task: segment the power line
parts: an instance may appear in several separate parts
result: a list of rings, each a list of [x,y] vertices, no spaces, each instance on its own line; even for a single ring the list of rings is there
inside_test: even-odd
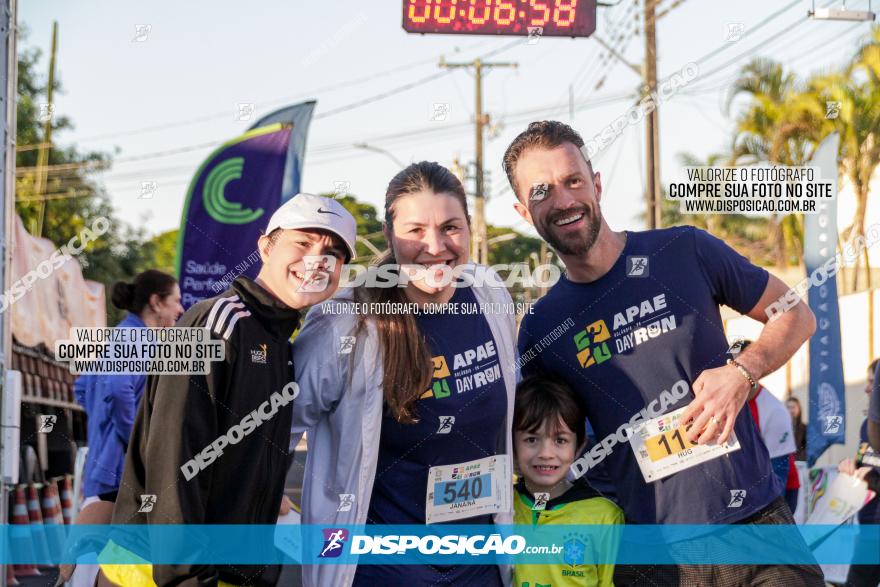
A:
[[[606,54],[607,50],[603,48],[595,51],[584,63],[572,79],[570,85],[575,88],[578,88],[585,76],[596,72],[593,68],[594,64]],[[638,0],[632,0],[624,14],[613,22],[608,28],[607,34],[610,42],[614,44],[618,32],[622,27],[627,16],[637,4]]]
[[[434,73],[419,80],[405,84],[357,101],[313,116],[315,120],[321,119],[358,108],[384,99],[388,97],[414,88],[425,84],[450,74],[451,70],[444,70]]]
[[[330,84],[291,96],[272,99],[260,104],[264,106],[277,105],[314,96],[320,93],[334,91],[338,89],[348,89],[355,85],[370,82],[383,77],[430,63],[436,63],[436,57],[431,57],[398,66],[350,80]],[[119,137],[136,135],[182,127],[227,117],[231,115],[229,109],[204,115],[156,125],[79,138],[75,141],[80,143]],[[481,41],[469,45],[462,50],[466,51],[484,45],[489,41]],[[22,145],[17,148],[22,151],[38,148],[40,145]]]
[[[421,141],[426,134],[439,135],[457,135],[464,127],[470,127],[473,123],[467,122],[441,127],[424,127],[368,138],[366,142],[396,143],[416,140]],[[339,152],[357,150],[350,141],[342,143],[336,143],[310,149],[310,163],[319,165],[331,161],[337,161],[340,157]],[[193,146],[142,154],[118,159],[112,163],[126,163],[160,157],[170,156],[203,148],[216,146],[216,141]],[[70,171],[74,170],[85,171],[108,171],[97,167],[87,167],[97,162],[85,162],[77,164],[64,164],[57,166],[50,166],[50,172],[55,179],[83,179]],[[592,98],[575,104],[575,111],[587,110],[633,98],[632,92],[622,92],[596,98]],[[515,123],[555,111],[556,105],[546,105],[540,107],[523,110],[509,114],[506,120]],[[128,172],[121,177],[147,177],[151,178],[164,172],[169,173],[174,171],[193,168],[185,165],[172,168],[162,168],[146,170],[141,172]],[[120,179],[109,172],[110,177],[106,177],[101,181],[116,181]],[[332,153],[332,158],[325,160],[313,157]],[[24,173],[34,168],[18,168]]]
[[[658,20],[664,17],[679,7],[687,0],[675,0],[672,4],[663,10],[658,13],[656,17]]]
[[[762,28],[787,11],[801,3],[801,0],[793,0],[793,1],[760,21],[760,22],[747,30],[739,39],[746,38]],[[710,51],[706,54],[692,62],[698,65],[720,53],[731,48],[731,44],[725,44]]]
[[[594,89],[599,89],[602,85],[615,64],[617,59],[614,53],[622,54],[628,46],[630,41],[638,34],[639,13],[637,9],[639,4],[638,0],[634,0],[627,8],[625,12],[621,17],[614,31],[610,32],[609,42],[613,50],[606,49],[604,53],[599,56],[599,65],[591,77],[585,77],[580,87],[586,87],[593,84]],[[627,21],[631,16],[633,20]]]
[[[809,17],[802,17],[792,22],[787,26],[760,41],[755,45],[748,49],[739,53],[732,58],[708,72],[698,74],[702,81],[728,68],[732,65],[736,65],[742,62],[745,58],[749,56],[765,50],[771,45],[778,42],[800,25],[809,22]],[[740,40],[767,24],[773,19],[768,17],[741,37]],[[733,46],[727,45],[715,51],[716,55],[720,51]],[[708,56],[703,56],[694,63],[698,64],[702,61],[706,60]],[[831,0],[825,6],[829,6],[835,2]],[[776,16],[783,11],[777,11]]]
[[[781,60],[786,66],[790,67],[795,63],[807,58],[813,57],[813,53],[818,49],[826,50],[831,46],[842,41],[850,43],[852,39],[846,38],[848,34],[860,26],[863,23],[854,23],[851,27],[847,28],[843,33],[836,32],[816,44],[805,50],[799,50],[797,56]],[[683,95],[695,95],[709,93],[729,88],[740,76],[740,72],[736,72],[731,76],[725,78],[725,81],[707,86],[697,86],[680,91],[679,93]]]
[[[604,70],[599,73],[599,78],[594,85],[594,89],[599,89],[603,86],[608,75],[613,69],[613,67],[619,59],[613,59],[610,57],[616,57],[609,51],[604,64]],[[619,47],[617,52],[621,53],[626,50],[631,40],[636,36],[638,27],[636,22],[634,21],[632,29],[628,35],[624,36],[625,30],[619,37]]]
[[[90,161],[74,163],[61,164],[46,166],[47,173],[51,174],[78,169],[84,171],[102,171],[107,169],[113,164],[130,162],[163,157],[180,154],[210,147],[215,147],[222,141],[212,141],[206,143],[159,151],[124,157],[120,157],[112,161]],[[15,175],[20,176],[35,172],[37,167],[18,167]]]
[[[732,58],[708,72],[699,75],[704,80],[733,65],[741,64],[745,58],[755,54],[759,51],[765,50],[770,45],[777,41],[785,35],[790,33],[796,28],[806,22],[808,22],[808,17],[802,19],[794,22],[785,28],[777,32],[775,37],[766,41],[738,54]]]
[[[57,192],[34,197],[16,197],[16,202],[40,202],[53,200],[70,199],[85,197],[100,196],[99,192],[92,190],[87,190],[79,192],[73,191],[73,193],[69,192]]]
[[[418,86],[449,73],[444,70],[422,79],[358,101],[315,116],[316,119],[351,110],[380,100]],[[116,158],[113,163],[128,162],[174,155],[216,146],[222,142],[221,140],[204,143],[127,157]],[[109,166],[109,162],[83,162],[79,163],[63,164],[52,166],[45,166],[50,174],[76,169],[87,171],[101,170]],[[483,55],[480,59],[486,59],[523,42],[518,37],[516,40],[495,49]],[[17,168],[16,175],[23,175],[36,171],[35,167]]]
[[[841,40],[849,42],[852,40],[845,37],[847,35],[859,27],[864,23],[856,22],[845,30],[842,34],[837,32],[827,37],[824,41],[817,44],[812,47],[806,52],[800,51],[798,55],[784,61],[785,64],[790,67],[793,63],[801,61],[805,58],[810,57],[812,52],[819,49],[827,49],[832,45],[841,41]]]

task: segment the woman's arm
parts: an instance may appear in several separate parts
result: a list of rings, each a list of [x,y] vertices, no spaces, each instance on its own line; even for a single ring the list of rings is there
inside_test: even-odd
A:
[[[138,389],[142,392],[146,379],[146,375],[138,374],[134,375],[123,375],[111,376],[107,382],[106,392],[107,396],[105,400],[109,402],[110,406],[109,412],[115,431],[121,442],[128,446],[134,420],[138,407],[137,401]]]
[[[323,304],[313,308],[307,315],[303,328],[293,342],[293,356],[295,379],[299,387],[299,394],[294,401],[292,428],[292,448],[306,430],[316,425],[323,415],[332,411],[340,400],[348,380],[349,364],[354,350],[346,345],[351,340],[343,337],[352,336],[357,318],[353,316],[325,314]]]

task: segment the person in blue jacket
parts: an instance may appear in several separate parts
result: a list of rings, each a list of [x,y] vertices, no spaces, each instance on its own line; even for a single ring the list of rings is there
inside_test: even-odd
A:
[[[111,502],[106,520],[108,524],[122,474],[125,454],[137,407],[145,387],[146,374],[108,374],[104,375],[83,375],[76,380],[74,387],[78,403],[84,407],[88,417],[88,429],[87,438],[89,451],[85,467],[83,483],[84,508],[95,501]],[[183,313],[180,290],[175,278],[163,272],[151,269],[138,274],[132,283],[116,282],[111,289],[111,302],[118,308],[129,311],[127,315],[116,327],[123,328],[171,327]]]

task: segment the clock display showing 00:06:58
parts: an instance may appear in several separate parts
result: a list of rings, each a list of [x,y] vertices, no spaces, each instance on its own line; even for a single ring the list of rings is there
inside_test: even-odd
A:
[[[489,24],[499,26],[506,26],[517,23],[530,27],[543,27],[548,25],[561,28],[569,27],[574,23],[578,0],[503,0],[409,0],[408,21],[418,24],[432,22],[439,24],[448,24],[454,21],[465,22],[475,26]]]

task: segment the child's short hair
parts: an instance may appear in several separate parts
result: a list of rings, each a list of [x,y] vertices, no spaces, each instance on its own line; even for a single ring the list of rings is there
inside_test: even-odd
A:
[[[586,411],[582,401],[567,383],[560,379],[546,374],[528,376],[517,385],[514,407],[513,431],[536,432],[545,421],[549,421],[551,428],[548,432],[555,433],[560,419],[576,434],[578,448],[583,445],[585,437],[585,429]]]

